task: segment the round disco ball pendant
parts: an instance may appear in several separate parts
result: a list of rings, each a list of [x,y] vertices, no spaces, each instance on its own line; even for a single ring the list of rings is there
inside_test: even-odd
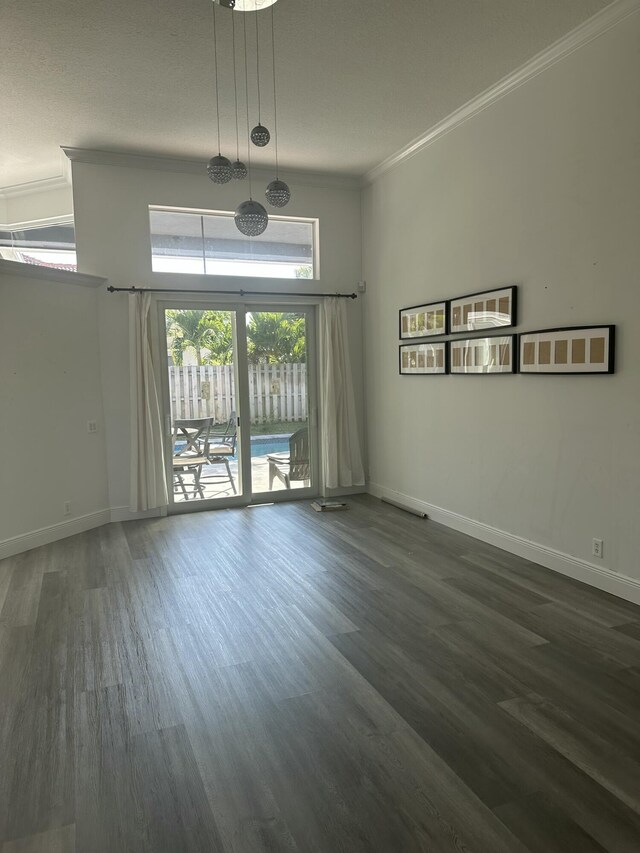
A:
[[[259,203],[253,200],[248,200],[240,204],[235,211],[235,222],[239,231],[247,236],[258,236],[264,232],[268,224],[268,215],[266,209]]]
[[[233,174],[233,178],[239,180],[245,179],[247,177],[248,171],[246,166],[242,161],[236,160],[232,165]]]
[[[279,208],[284,207],[289,201],[291,197],[291,193],[289,187],[284,181],[278,180],[273,180],[267,187],[265,194],[267,200],[270,205]]]
[[[211,180],[217,184],[224,184],[230,181],[233,176],[233,168],[229,159],[221,155],[217,155],[210,160],[207,166],[207,172]]]
[[[254,144],[259,147],[264,147],[270,142],[270,133],[268,129],[262,125],[259,124],[252,129],[250,136],[251,139]]]

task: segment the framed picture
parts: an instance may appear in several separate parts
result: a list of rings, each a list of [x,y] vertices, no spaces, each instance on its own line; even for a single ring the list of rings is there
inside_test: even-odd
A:
[[[449,342],[450,351],[449,356],[451,374],[507,374],[514,373],[516,369],[516,335],[499,336],[454,340]]]
[[[399,339],[415,338],[446,334],[446,311],[447,305],[446,300],[403,309],[399,310]]]
[[[528,332],[519,334],[520,372],[542,374],[609,374],[614,372],[615,326],[611,325],[601,326],[569,327]]]
[[[399,346],[399,374],[404,375],[442,375],[447,373],[447,355],[446,342],[404,344]]]
[[[475,331],[516,325],[517,321],[516,316],[517,286],[511,286],[501,289],[481,292],[450,300],[449,312],[449,332],[453,334],[463,332]]]

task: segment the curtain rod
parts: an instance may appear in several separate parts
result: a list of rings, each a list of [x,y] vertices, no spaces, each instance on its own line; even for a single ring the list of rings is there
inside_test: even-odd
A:
[[[123,288],[108,286],[107,291],[111,293],[121,292],[132,293],[137,293],[154,292],[158,293],[205,294],[213,294],[239,296],[243,297],[247,295],[256,296],[301,296],[319,298],[335,297],[342,298],[357,299],[358,295],[356,292],[350,293],[298,293],[271,291],[253,291],[241,289],[237,291],[229,290],[197,290],[170,288],[137,288],[135,287]]]

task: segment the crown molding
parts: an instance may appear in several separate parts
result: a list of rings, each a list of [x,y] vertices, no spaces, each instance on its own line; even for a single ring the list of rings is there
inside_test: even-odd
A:
[[[47,178],[35,180],[0,188],[0,199],[8,199],[20,197],[38,193],[48,192],[61,189],[68,189],[71,185],[71,173],[70,164],[67,158],[60,155],[60,174]]]
[[[640,0],[616,0],[534,57],[526,63],[477,96],[473,98],[423,134],[367,172],[363,178],[363,184],[369,184],[391,169],[415,155],[446,134],[465,122],[561,60],[598,37],[631,15],[640,10]]]
[[[32,279],[53,281],[59,283],[87,287],[98,287],[105,284],[108,279],[91,275],[18,262],[0,259],[0,275],[28,277]]]
[[[134,153],[109,151],[62,146],[62,150],[70,162],[97,165],[153,170],[202,175],[206,174],[206,161],[202,160]],[[291,183],[328,188],[360,189],[362,185],[361,178],[349,175],[340,175],[309,171],[280,169],[280,177]],[[252,169],[252,178],[270,181],[275,177],[273,171],[262,169]]]
[[[66,174],[14,185],[6,187],[0,189],[0,198],[5,199],[9,199],[39,193],[48,192],[60,189],[68,189],[70,186],[70,179]]]

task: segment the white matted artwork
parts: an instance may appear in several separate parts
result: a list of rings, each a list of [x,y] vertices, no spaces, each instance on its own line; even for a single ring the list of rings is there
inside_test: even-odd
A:
[[[449,342],[450,350],[450,374],[507,374],[515,372],[515,335],[506,335],[471,339],[453,340]]]
[[[408,344],[399,346],[399,374],[404,375],[441,375],[447,373],[446,342]]]
[[[534,331],[519,335],[520,372],[540,374],[581,374],[614,373],[614,363],[615,325],[605,325],[604,326],[572,327]]]
[[[403,339],[444,335],[446,331],[446,301],[430,303],[399,310],[399,337]]]
[[[516,286],[510,286],[506,288],[472,294],[452,300],[450,304],[450,333],[468,332],[516,325]]]

